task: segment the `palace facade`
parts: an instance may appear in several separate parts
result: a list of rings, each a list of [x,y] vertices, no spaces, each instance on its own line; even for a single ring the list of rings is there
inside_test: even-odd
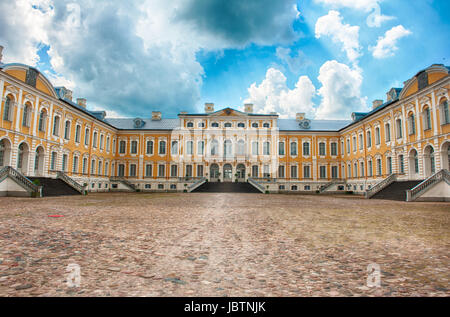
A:
[[[392,174],[396,174],[398,178],[411,180],[424,179],[442,169],[449,169],[450,119],[448,106],[450,82],[449,67],[439,64],[432,65],[405,82],[403,87],[389,89],[385,100],[375,100],[369,113],[353,113],[349,120],[310,120],[301,112],[295,118],[283,119],[276,113],[263,114],[253,113],[253,106],[247,103],[243,112],[230,108],[215,110],[213,104],[206,104],[204,113],[180,113],[177,118],[165,118],[161,112],[153,111],[148,118],[108,118],[105,112],[87,110],[87,99],[79,98],[74,101],[71,91],[63,87],[54,87],[38,69],[22,64],[0,64],[0,168],[10,166],[27,176],[56,177],[57,171],[62,171],[80,184],[88,185],[89,191],[121,190],[124,182],[141,191],[185,191],[201,179],[213,182],[251,181],[271,192],[309,192],[334,184],[337,189],[362,193]]]

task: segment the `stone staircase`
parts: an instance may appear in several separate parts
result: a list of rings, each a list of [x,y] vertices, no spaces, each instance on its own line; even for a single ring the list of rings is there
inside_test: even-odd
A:
[[[45,197],[53,196],[76,195],[81,195],[81,193],[69,185],[61,179],[48,178],[42,177],[27,177],[32,181],[38,180],[42,189],[42,196]]]
[[[407,196],[406,195],[406,191],[413,188],[422,182],[422,180],[415,181],[395,181],[390,184],[372,196],[371,199],[384,199],[389,200],[406,201]]]
[[[206,182],[191,192],[226,192],[247,193],[260,193],[260,191],[250,184],[246,182]]]

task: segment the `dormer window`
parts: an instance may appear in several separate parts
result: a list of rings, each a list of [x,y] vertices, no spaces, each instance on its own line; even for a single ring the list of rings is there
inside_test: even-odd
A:
[[[214,128],[218,128],[219,127],[219,123],[217,122],[213,122],[211,126]]]
[[[134,128],[141,128],[145,125],[145,121],[139,118],[136,118],[133,120],[134,124]]]

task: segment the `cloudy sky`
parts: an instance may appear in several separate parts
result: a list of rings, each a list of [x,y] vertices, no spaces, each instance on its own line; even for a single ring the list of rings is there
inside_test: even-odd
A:
[[[217,110],[228,105],[241,110],[244,103],[254,103],[256,112],[277,112],[283,117],[291,117],[297,112],[306,112],[310,118],[348,119],[351,112],[368,110],[373,99],[385,99],[385,93],[392,87],[402,87],[403,82],[424,68],[434,63],[450,64],[449,24],[450,0],[312,0],[308,1],[292,0],[137,0],[130,1],[92,0],[16,0],[0,2],[0,45],[4,46],[3,63],[18,62],[38,67],[57,87],[63,85],[73,90],[74,97],[86,97],[90,109],[106,109],[109,116],[149,117],[153,109],[162,111],[164,117],[175,117],[180,111],[203,112],[203,103],[214,102]]]

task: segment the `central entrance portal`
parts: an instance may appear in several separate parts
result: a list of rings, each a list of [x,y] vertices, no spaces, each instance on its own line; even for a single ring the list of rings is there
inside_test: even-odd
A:
[[[223,172],[224,178],[223,178],[225,182],[231,182],[232,180],[232,168],[231,164],[225,164],[223,168]]]

